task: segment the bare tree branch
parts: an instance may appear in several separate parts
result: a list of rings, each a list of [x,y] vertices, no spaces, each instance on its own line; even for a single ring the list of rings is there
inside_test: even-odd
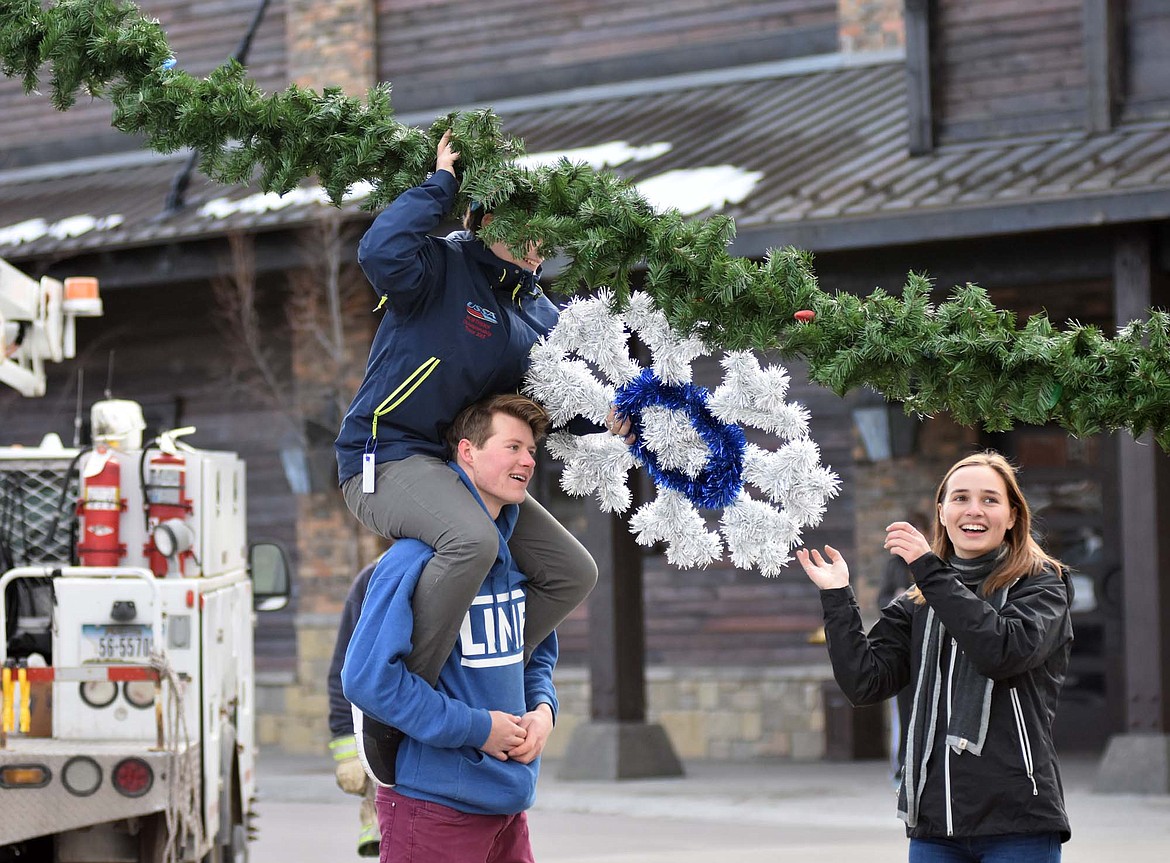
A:
[[[253,238],[239,231],[227,235],[230,264],[225,275],[213,278],[211,284],[218,318],[226,327],[229,337],[230,373],[248,393],[283,414],[296,426],[300,426],[300,413],[293,397],[291,382],[284,380],[278,372],[272,349],[264,337],[258,310],[254,243]]]
[[[340,213],[330,210],[323,213],[320,219],[300,234],[299,247],[306,267],[292,277],[293,297],[289,305],[290,326],[303,337],[320,348],[328,367],[322,377],[331,383],[330,397],[338,417],[344,411],[349,393],[342,384],[349,361],[344,331],[345,313],[369,293],[368,286],[354,260],[352,253],[358,237],[359,227],[345,222]]]
[[[249,394],[286,416],[304,442],[306,421],[326,426],[336,424],[344,410],[350,393],[344,380],[351,361],[345,339],[345,317],[370,295],[353,255],[360,226],[347,224],[340,213],[327,209],[318,220],[298,234],[297,245],[304,266],[289,275],[290,292],[284,305],[296,352],[319,350],[320,364],[315,363],[311,374],[285,374],[279,363],[273,339],[261,325],[257,293],[254,245],[249,236],[235,232],[228,237],[230,259],[224,276],[214,279],[211,285],[219,317],[225,326],[232,349],[231,376]]]

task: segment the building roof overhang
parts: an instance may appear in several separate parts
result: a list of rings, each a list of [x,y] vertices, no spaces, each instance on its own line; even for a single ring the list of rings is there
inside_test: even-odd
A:
[[[523,139],[532,164],[566,155],[627,177],[657,207],[673,206],[697,218],[721,211],[737,222],[736,254],[756,257],[775,247],[791,245],[815,251],[846,250],[1170,218],[1170,127],[1163,124],[1124,126],[1099,135],[1083,131],[946,146],[921,156],[908,153],[905,72],[900,54],[823,57],[569,91],[496,103],[507,133]],[[0,255],[13,260],[62,257],[205,239],[237,231],[264,232],[306,226],[333,209],[318,188],[307,186],[281,198],[252,187],[222,187],[195,173],[180,212],[163,213],[170,188],[188,155],[161,156],[141,151],[0,172]],[[356,189],[339,211],[346,218],[368,218],[361,206],[364,189]],[[449,108],[397,118],[406,125],[425,125]]]

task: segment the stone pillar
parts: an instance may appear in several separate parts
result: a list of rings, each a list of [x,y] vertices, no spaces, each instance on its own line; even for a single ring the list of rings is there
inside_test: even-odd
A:
[[[1124,431],[1118,435],[1118,482],[1120,490],[1121,560],[1124,590],[1125,733],[1112,736],[1100,763],[1095,788],[1099,792],[1170,794],[1170,588],[1164,576],[1170,566],[1170,458],[1158,447],[1148,432],[1136,440]],[[1159,264],[1154,228],[1139,224],[1117,234],[1114,252],[1114,306],[1117,325],[1145,317],[1150,307],[1165,307],[1168,288]]]
[[[905,35],[903,11],[903,0],[838,0],[839,50],[843,53],[850,53],[896,49],[905,47]]]
[[[376,41],[374,0],[287,0],[286,27],[286,50],[290,80],[298,85],[316,90],[329,86],[340,87],[347,95],[360,96],[376,83],[375,45]]]
[[[683,775],[683,768],[662,725],[646,722],[645,639],[641,550],[618,515],[604,513],[591,505],[587,510],[587,527],[584,541],[598,564],[599,582],[589,598],[591,721],[574,726],[559,773],[563,780],[610,780]]]

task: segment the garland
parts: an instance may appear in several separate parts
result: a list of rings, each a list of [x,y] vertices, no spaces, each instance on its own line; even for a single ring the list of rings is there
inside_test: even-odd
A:
[[[911,273],[899,297],[878,290],[866,298],[820,291],[807,253],[791,248],[773,251],[761,264],[728,254],[735,227],[724,215],[689,221],[673,209],[659,214],[632,187],[613,174],[566,162],[529,171],[514,165],[522,144],[503,136],[499,119],[488,110],[439,117],[425,132],[394,121],[388,84],[372,89],[364,103],[330,87],[319,94],[296,86],[265,96],[234,61],[197,80],[175,64],[160,26],[142,17],[134,4],[109,0],[63,0],[43,8],[40,0],[0,0],[0,71],[21,78],[28,93],[37,89],[46,68],[53,105],[65,111],[81,93],[110,99],[116,129],[144,136],[148,146],[163,153],[187,147],[200,151],[202,172],[224,184],[257,180],[265,191],[288,192],[306,177],[315,175],[335,203],[360,180],[374,185],[368,206],[380,207],[426,176],[441,132],[450,127],[461,153],[459,209],[474,197],[497,211],[487,239],[504,239],[518,248],[535,239],[548,257],[560,253],[569,260],[562,282],[592,291],[610,284],[619,307],[628,300],[632,272],[645,267],[645,288],[678,332],[698,332],[706,344],[732,350],[755,348],[807,360],[810,378],[840,394],[865,385],[923,415],[948,410],[957,422],[999,432],[1018,424],[1058,423],[1076,436],[1127,428],[1135,437],[1151,430],[1162,449],[1170,450],[1170,315],[1152,309],[1146,320],[1130,322],[1110,340],[1098,328],[1071,323],[1059,331],[1041,314],[1021,326],[974,284],[959,288],[943,304],[931,304],[928,278]]]

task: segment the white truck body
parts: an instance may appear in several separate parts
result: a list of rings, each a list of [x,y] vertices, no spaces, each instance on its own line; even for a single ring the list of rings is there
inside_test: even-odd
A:
[[[8,669],[7,729],[0,744],[0,848],[51,835],[54,863],[171,860],[240,859],[255,788],[255,709],[253,675],[253,586],[248,570],[244,465],[234,454],[185,448],[177,452],[185,462],[191,549],[168,560],[164,575],[150,571],[150,536],[140,472],[142,450],[110,450],[101,457],[119,464],[124,507],[118,519],[124,553],[116,566],[73,566],[70,561],[73,544],[65,541],[87,465],[98,453],[62,448],[0,447],[0,483],[23,502],[25,546],[16,550],[29,561],[0,575],[0,662],[10,659],[7,634],[23,611],[3,601],[10,585],[27,578],[52,589],[52,615],[24,614],[19,626],[51,637],[51,656],[24,671]],[[128,758],[142,760],[152,776],[148,787],[129,796],[114,789],[114,770]],[[5,768],[42,767],[48,780],[36,787],[5,782]],[[89,780],[100,777],[96,788],[69,789],[66,767],[73,759],[89,759],[77,770]],[[159,681],[122,679],[153,670]],[[21,730],[22,703],[27,727]]]

